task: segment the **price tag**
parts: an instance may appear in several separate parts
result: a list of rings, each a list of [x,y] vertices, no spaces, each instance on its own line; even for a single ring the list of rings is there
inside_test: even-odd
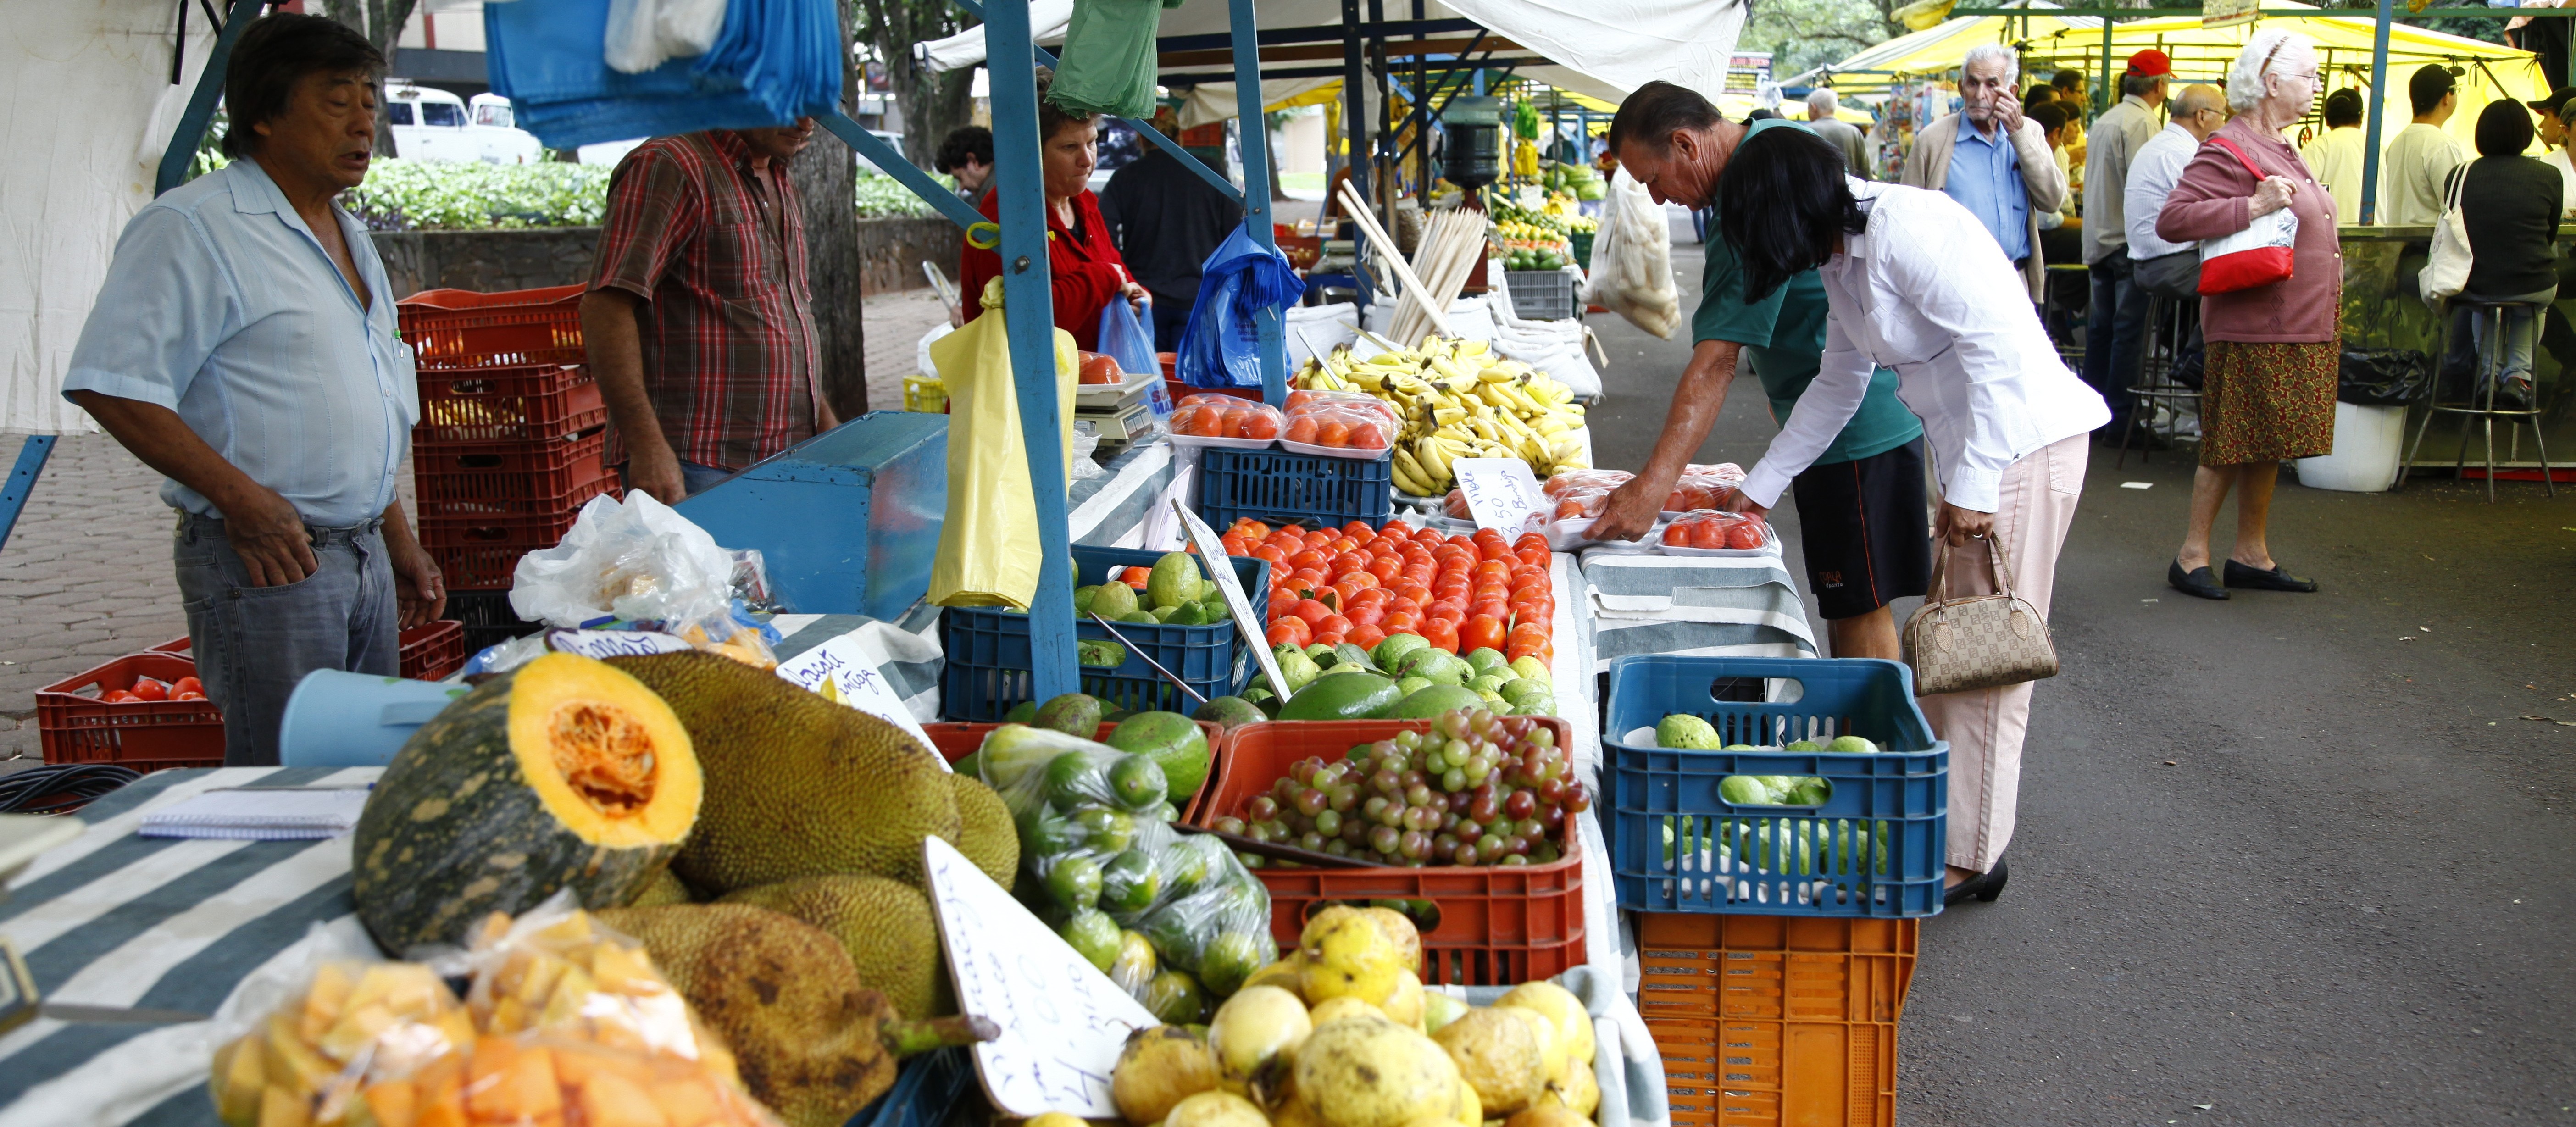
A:
[[[945,841],[933,836],[923,839],[926,882],[961,1013],[991,1019],[1001,1030],[997,1039],[976,1044],[972,1051],[989,1102],[1010,1118],[1031,1118],[1053,1110],[1100,1121],[1119,1117],[1109,1082],[1129,1032],[1162,1023]]]
[[[857,638],[843,634],[778,665],[777,675],[793,684],[885,720],[907,731],[926,748],[935,750],[935,745],[877,668],[867,660]],[[937,757],[946,769],[945,757]]]
[[[1199,555],[1224,597],[1230,614],[1277,697],[1284,703],[1292,695],[1285,682],[1284,676],[1266,642],[1266,625],[1255,615],[1223,549],[1221,537],[1176,497],[1170,504],[1191,543],[1197,546]]]
[[[556,629],[546,635],[548,649],[599,659],[621,656],[639,656],[686,651],[693,648],[688,642],[668,633],[642,630],[590,630]]]
[[[1473,458],[1453,460],[1452,468],[1478,528],[1516,533],[1544,522],[1547,500],[1527,463],[1517,458]]]

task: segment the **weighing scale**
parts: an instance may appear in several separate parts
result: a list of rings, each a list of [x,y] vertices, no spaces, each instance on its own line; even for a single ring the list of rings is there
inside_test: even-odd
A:
[[[1123,383],[1111,385],[1081,385],[1076,390],[1075,419],[1092,422],[1100,441],[1094,456],[1099,461],[1123,453],[1136,442],[1157,434],[1173,407],[1159,372],[1128,373]]]

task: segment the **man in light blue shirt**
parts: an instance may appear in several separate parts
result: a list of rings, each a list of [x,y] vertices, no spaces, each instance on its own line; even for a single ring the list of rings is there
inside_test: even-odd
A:
[[[1981,44],[1967,51],[1961,63],[1960,112],[1942,116],[1919,130],[1899,169],[1899,183],[1947,194],[1973,213],[2023,275],[2032,302],[2042,300],[2045,264],[2038,237],[2038,217],[2063,210],[2068,197],[2066,174],[2059,169],[2040,122],[2024,114],[2017,92],[2018,56],[2009,44]]]
[[[141,460],[167,476],[160,496],[181,513],[173,552],[199,678],[225,717],[228,766],[275,765],[284,702],[307,672],[324,669],[396,674],[399,627],[434,620],[445,604],[441,574],[416,541],[394,496],[394,477],[420,409],[409,351],[399,339],[390,286],[363,227],[332,202],[365,178],[375,131],[377,51],[355,32],[327,18],[274,13],[246,29],[233,52],[224,91],[233,122],[222,144],[232,164],[154,200],[129,224],[74,352],[64,394]]]
[[[2032,253],[2029,235],[2030,211],[2019,159],[2010,137],[1990,120],[1959,131],[1943,191],[1966,207],[2000,243],[2007,259],[2020,263]]]

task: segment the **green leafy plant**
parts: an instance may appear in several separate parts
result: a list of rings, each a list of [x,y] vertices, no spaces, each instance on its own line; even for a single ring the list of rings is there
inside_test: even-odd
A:
[[[854,178],[857,214],[862,218],[926,216],[938,214],[934,208],[894,177],[889,175],[861,173]],[[935,176],[943,185],[953,189],[953,180],[945,176]]]
[[[343,204],[373,228],[396,230],[455,230],[596,225],[603,219],[610,168],[606,166],[553,163],[507,165],[376,157],[363,184],[343,196]]]

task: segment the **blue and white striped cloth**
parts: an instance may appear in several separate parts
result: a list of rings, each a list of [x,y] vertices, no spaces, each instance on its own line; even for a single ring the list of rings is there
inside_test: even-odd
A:
[[[1817,652],[1800,589],[1779,554],[1738,557],[1670,557],[1646,552],[1593,550],[1580,555],[1589,615],[1577,619],[1587,637],[1595,672],[1606,672],[1611,659],[1632,654],[1678,654],[1704,656],[1812,657]]]

